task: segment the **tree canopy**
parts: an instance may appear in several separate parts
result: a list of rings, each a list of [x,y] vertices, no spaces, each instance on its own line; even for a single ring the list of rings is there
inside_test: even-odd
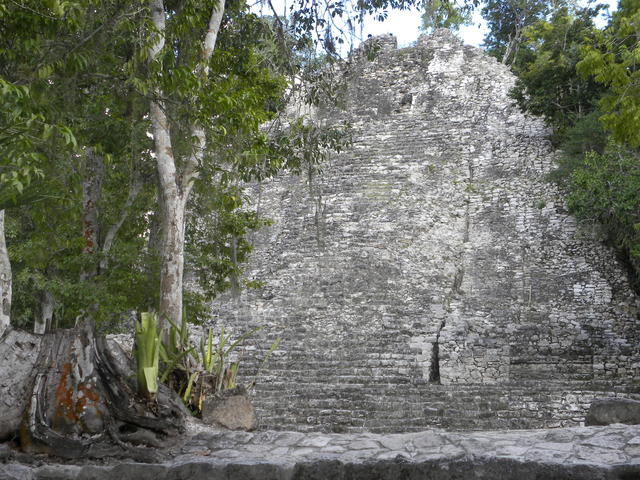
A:
[[[459,4],[455,1],[445,0],[429,0],[423,2],[422,24],[421,27],[423,31],[430,32],[438,28],[446,28],[454,31],[458,30],[461,26],[470,24],[473,10],[473,5],[468,3]]]
[[[554,131],[554,140],[562,152],[555,177],[567,191],[569,207],[581,219],[599,227],[625,260],[631,273],[630,280],[640,291],[640,135],[640,96],[637,65],[640,51],[640,3],[636,0],[622,0],[604,28],[595,27],[594,19],[603,9],[603,5],[591,5],[581,8],[563,3],[549,5],[549,15],[534,22],[524,30],[521,48],[526,52],[513,67],[519,78],[512,95],[525,110],[537,115],[543,115]]]
[[[0,256],[13,262],[13,321],[20,325],[35,324],[42,332],[52,320],[58,326],[71,326],[78,317],[89,316],[107,324],[120,321],[127,311],[159,308],[162,319],[181,321],[184,261],[198,285],[187,298],[189,311],[204,316],[203,303],[225,289],[252,285],[242,280],[240,265],[252,247],[245,236],[267,222],[246,208],[242,182],[267,178],[286,168],[301,172],[346,140],[338,129],[319,129],[309,122],[273,122],[303,77],[321,79],[322,75],[304,74],[315,62],[301,60],[313,45],[324,47],[330,60],[340,39],[337,20],[353,25],[362,15],[386,8],[407,8],[415,3],[408,0],[323,3],[299,1],[292,7],[289,17],[259,18],[244,1],[192,0],[110,0],[20,0],[0,4],[0,186],[0,208],[9,209],[2,231],[9,247]],[[287,135],[262,128],[268,121],[287,130]],[[1,268],[10,278],[11,270],[7,261]]]
[[[5,274],[0,293],[11,302],[7,282],[13,286],[13,321],[20,325],[72,325],[79,316],[92,316],[106,325],[119,322],[127,311],[156,309],[173,322],[182,317],[182,278],[185,267],[198,286],[184,297],[191,317],[206,317],[206,303],[224,290],[255,285],[242,277],[241,264],[252,250],[247,235],[269,221],[247,208],[243,182],[266,179],[287,168],[298,173],[317,166],[329,151],[340,149],[346,140],[340,129],[327,129],[304,119],[281,118],[288,98],[304,87],[309,103],[333,96],[326,68],[338,55],[338,46],[368,13],[384,19],[388,8],[423,7],[423,28],[456,28],[467,20],[473,2],[396,0],[319,2],[293,1],[286,19],[265,2],[270,17],[257,17],[244,1],[190,0],[19,0],[0,3],[0,209],[7,212],[1,223],[0,268]],[[544,116],[555,132],[554,141],[565,150],[560,176],[576,214],[601,224],[637,271],[640,252],[637,182],[640,110],[637,69],[640,8],[639,0],[623,0],[606,28],[597,28],[593,20],[603,9],[595,4],[580,8],[567,1],[486,0],[481,9],[490,29],[484,41],[488,52],[512,67],[519,79],[512,95],[526,111]],[[597,192],[598,203],[586,201]]]
[[[522,55],[526,50],[522,50],[522,45],[525,29],[537,21],[545,18],[551,7],[549,0],[486,0],[481,11],[482,15],[487,22],[489,32],[485,37],[483,45],[488,53],[496,57],[504,64],[513,65],[523,60]]]

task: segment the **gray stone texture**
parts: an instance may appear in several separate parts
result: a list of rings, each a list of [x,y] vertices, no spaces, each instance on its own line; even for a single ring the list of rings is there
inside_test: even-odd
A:
[[[248,278],[265,282],[264,288],[217,300],[213,309],[220,322],[240,333],[260,324],[272,327],[284,340],[260,376],[253,400],[264,428],[346,432],[367,430],[381,432],[415,431],[434,426],[459,429],[532,428],[580,425],[593,397],[637,397],[640,366],[638,316],[640,301],[630,288],[625,271],[598,233],[578,224],[568,213],[561,193],[546,177],[554,169],[554,157],[543,121],[522,114],[507,95],[515,80],[509,70],[478,49],[463,45],[447,31],[438,31],[413,47],[396,50],[394,37],[373,37],[345,64],[346,110],[319,109],[315,114],[329,122],[351,121],[354,133],[352,148],[329,159],[321,173],[310,177],[288,175],[251,187],[260,214],[274,222],[254,237],[255,250],[246,268]],[[248,376],[258,368],[259,351],[243,356]],[[364,51],[377,43],[372,61]]]
[[[44,465],[41,458],[23,458],[22,464],[0,449],[0,480],[51,480],[55,479],[76,480],[199,480],[203,479],[214,480],[311,480],[315,479],[368,480],[428,479],[433,480],[473,479],[514,480],[628,480],[640,478],[640,426],[617,425],[606,427],[578,427],[548,431],[497,431],[460,433],[439,431],[383,435],[367,433],[357,434],[333,434],[266,431],[258,433],[219,431],[203,428],[189,437],[180,449],[170,452],[164,462],[142,464],[124,460],[103,461],[100,465],[79,461],[75,464],[57,464],[49,458]]]
[[[209,425],[221,426],[231,430],[237,430],[250,431],[255,429],[258,424],[255,408],[253,406],[245,389],[240,387],[234,388],[236,389],[224,391],[215,395],[207,396],[202,403],[202,421]]]
[[[608,398],[606,399],[595,399],[591,404],[585,420],[585,425],[606,425],[618,423],[629,424],[640,424],[640,401],[622,398]]]

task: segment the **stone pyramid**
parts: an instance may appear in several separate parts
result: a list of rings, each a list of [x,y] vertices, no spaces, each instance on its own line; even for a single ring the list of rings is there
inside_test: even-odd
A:
[[[568,213],[561,193],[547,178],[555,159],[543,121],[523,115],[507,95],[515,80],[509,70],[477,48],[465,46],[447,30],[439,30],[409,48],[397,49],[393,36],[371,38],[353,55],[345,72],[349,82],[345,111],[319,112],[335,121],[351,121],[355,140],[349,151],[333,156],[320,174],[311,178],[286,175],[253,188],[259,213],[274,223],[257,234],[253,256],[246,268],[247,277],[265,282],[264,288],[217,300],[213,308],[222,323],[241,332],[255,325],[273,325],[284,340],[261,374],[254,398],[264,427],[279,429],[394,432],[435,427],[466,428],[529,428],[579,424],[594,396],[640,396],[639,298],[630,288],[624,269],[594,230],[581,225]]]

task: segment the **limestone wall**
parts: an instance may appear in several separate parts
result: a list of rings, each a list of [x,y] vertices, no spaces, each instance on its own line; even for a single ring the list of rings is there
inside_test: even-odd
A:
[[[640,373],[638,313],[640,302],[630,289],[623,269],[595,232],[587,229],[568,214],[561,194],[545,177],[553,168],[554,157],[543,121],[524,116],[506,95],[515,80],[506,68],[476,48],[464,46],[447,31],[439,31],[410,48],[396,50],[393,37],[372,38],[351,61],[348,70],[347,110],[320,112],[333,121],[348,119],[354,128],[354,145],[345,153],[333,156],[320,174],[310,178],[287,176],[253,187],[261,213],[275,222],[255,237],[255,251],[247,269],[248,277],[266,282],[265,288],[215,302],[214,309],[220,321],[239,331],[261,324],[275,326],[283,338],[281,347],[263,372],[255,397],[266,428],[398,431],[434,425],[457,428],[539,427],[579,423],[593,395],[636,395]]]

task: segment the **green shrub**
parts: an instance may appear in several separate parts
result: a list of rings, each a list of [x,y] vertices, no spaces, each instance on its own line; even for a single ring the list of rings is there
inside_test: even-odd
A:
[[[636,288],[640,287],[640,155],[636,152],[618,148],[602,155],[593,151],[586,154],[583,163],[574,169],[570,178],[570,191],[568,199],[569,207],[579,218],[589,221],[597,221],[602,225],[611,243],[623,254],[633,274],[632,281]]]
[[[200,338],[198,343],[194,344],[189,337],[185,320],[179,327],[171,322],[168,335],[160,347],[160,354],[163,364],[163,372],[160,380],[167,383],[180,395],[187,406],[197,413],[201,412],[203,400],[209,395],[213,395],[236,387],[236,379],[241,359],[231,360],[233,352],[248,338],[265,327],[257,327],[233,340],[231,335],[225,332],[225,327],[221,327],[215,343],[213,329],[209,328],[207,334]],[[279,344],[279,338],[271,346],[262,362],[262,366]],[[255,378],[251,385],[255,384]]]

